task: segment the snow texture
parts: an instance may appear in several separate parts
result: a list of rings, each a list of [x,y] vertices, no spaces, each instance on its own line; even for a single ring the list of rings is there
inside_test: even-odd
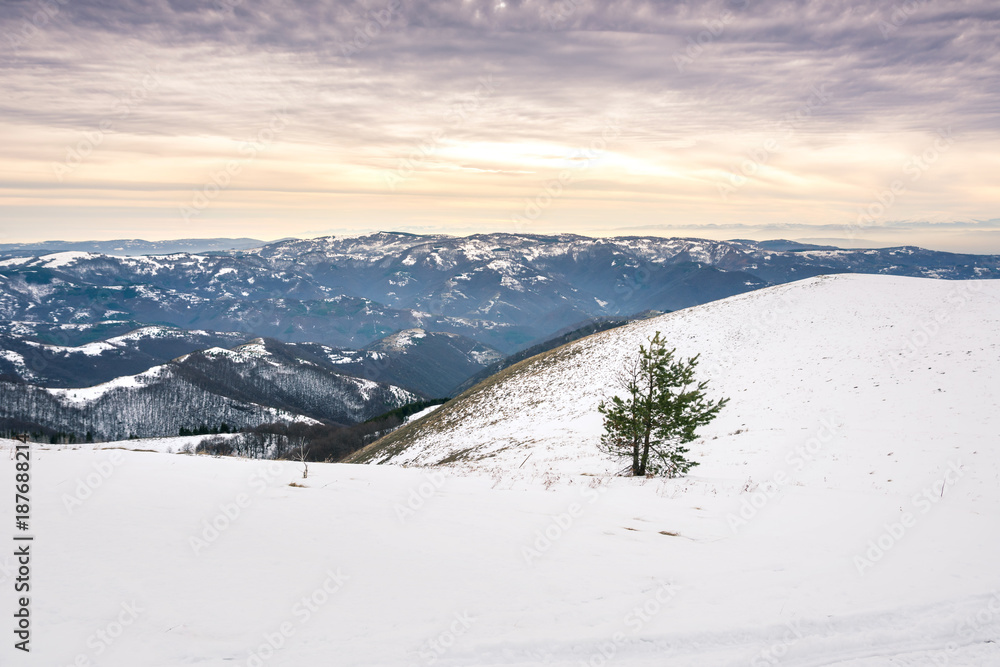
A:
[[[1000,664],[1000,453],[998,433],[998,285],[846,276],[810,280],[685,311],[578,341],[530,374],[523,370],[490,391],[495,401],[436,440],[427,435],[411,458],[430,460],[461,444],[496,456],[451,469],[311,464],[305,480],[298,464],[98,449],[35,447],[33,453],[32,654],[20,655],[9,640],[0,645],[0,663],[6,666],[94,664],[105,666],[293,667],[688,666],[768,665],[862,667],[914,665],[985,666]],[[593,451],[600,424],[592,409],[611,389],[611,370],[655,329],[665,332],[683,354],[700,353],[713,390],[733,401],[693,451],[702,464],[691,477],[669,480],[604,477],[610,465]],[[0,557],[0,615],[11,620],[14,559],[6,549]],[[13,527],[13,502],[0,503],[0,524]],[[405,430],[427,424],[454,409],[446,405]],[[520,451],[503,450],[501,436]]]

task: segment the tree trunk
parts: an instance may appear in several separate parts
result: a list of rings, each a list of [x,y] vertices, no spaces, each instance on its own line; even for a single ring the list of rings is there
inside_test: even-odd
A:
[[[643,442],[642,453],[638,468],[634,468],[633,472],[634,476],[644,476],[646,472],[649,451],[653,417],[653,400],[655,392],[655,375],[653,369],[648,369],[648,393],[645,403],[645,412],[643,426]]]

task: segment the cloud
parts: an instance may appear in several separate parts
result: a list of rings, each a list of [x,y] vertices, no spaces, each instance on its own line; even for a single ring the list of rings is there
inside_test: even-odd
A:
[[[610,122],[622,128],[545,216],[547,225],[583,225],[613,215],[641,222],[664,215],[690,224],[760,222],[840,225],[899,176],[907,159],[928,149],[938,129],[950,127],[957,141],[885,215],[917,221],[932,213],[958,219],[995,217],[995,193],[988,179],[998,141],[998,8],[986,1],[853,3],[845,1],[764,2],[757,0],[682,2],[563,0],[519,0],[294,2],[290,0],[144,0],[21,0],[0,5],[0,82],[7,96],[0,106],[7,148],[1,162],[6,196],[55,207],[30,193],[49,187],[108,191],[147,189],[150,206],[173,211],[263,130],[275,113],[288,116],[287,127],[245,169],[212,209],[255,211],[339,210],[343,196],[360,197],[389,221],[403,209],[422,219],[504,222],[553,177],[578,162]],[[54,168],[97,131],[102,141],[68,177],[55,179]],[[413,171],[397,191],[386,188],[386,174]],[[311,193],[308,204],[267,193]],[[718,192],[734,179],[745,181],[724,199]],[[46,220],[70,214],[49,208]]]

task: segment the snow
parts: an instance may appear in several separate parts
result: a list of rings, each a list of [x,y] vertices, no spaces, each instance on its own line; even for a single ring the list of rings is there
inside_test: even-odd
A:
[[[724,437],[737,429],[794,433],[815,428],[825,414],[853,415],[862,431],[870,430],[863,419],[884,421],[886,429],[907,432],[917,423],[925,434],[959,418],[978,423],[981,416],[1000,412],[991,380],[1000,374],[997,352],[1000,340],[1000,281],[937,281],[915,278],[840,274],[779,286],[660,316],[574,342],[558,351],[562,363],[548,363],[535,357],[515,379],[489,387],[461,404],[453,403],[438,415],[433,428],[423,430],[416,444],[392,460],[396,463],[430,465],[472,448],[463,458],[483,459],[490,466],[510,469],[532,453],[528,466],[570,473],[609,473],[615,466],[598,450],[602,422],[596,406],[614,393],[614,373],[657,330],[684,356],[701,354],[699,371],[718,395],[731,397],[731,404],[705,432],[705,438]],[[886,404],[900,407],[889,415],[882,414]],[[709,451],[708,440],[697,445]]]
[[[36,445],[41,449],[48,451],[75,451],[79,450],[96,452],[116,449],[134,451],[174,454],[193,453],[199,443],[206,439],[230,439],[238,437],[239,433],[224,433],[222,434],[142,438],[106,442],[48,445]]]
[[[440,404],[430,406],[418,412],[411,415],[406,419],[405,423],[410,423],[416,421],[421,418],[430,414],[440,407],[442,406]]]
[[[490,443],[502,432],[517,449],[493,449],[493,460],[448,469],[310,463],[308,480],[298,464],[87,448],[34,447],[32,467],[32,665],[337,667],[612,666],[836,665],[842,667],[1000,664],[1000,533],[1000,466],[998,394],[1000,286],[874,276],[810,279],[645,321],[574,342],[552,366],[526,364],[493,392],[460,436],[466,447]],[[601,474],[602,459],[589,453],[599,426],[590,413],[610,387],[608,372],[649,333],[661,329],[684,355],[700,351],[713,392],[733,399],[692,450],[703,465],[679,480],[612,478]],[[11,619],[13,556],[0,552],[0,614]],[[0,645],[0,665],[29,664],[7,641]],[[0,525],[13,526],[13,502],[0,503]],[[446,439],[423,444],[423,455],[446,452]],[[420,421],[425,425],[456,409],[450,403]],[[96,639],[110,627],[120,631],[107,647]],[[0,461],[11,458],[12,441],[0,441]]]
[[[87,356],[101,356],[104,352],[116,350],[117,346],[110,341],[115,339],[109,339],[106,341],[97,341],[74,347],[60,346],[44,344],[29,340],[24,343],[34,347],[43,348],[51,353],[72,354],[81,354]]]
[[[382,340],[380,344],[391,350],[403,350],[416,344],[416,341],[427,336],[427,332],[419,328],[414,328],[401,331],[386,337]]]
[[[60,399],[63,403],[82,405],[98,400],[110,391],[121,388],[135,388],[157,383],[165,378],[171,371],[169,365],[162,365],[153,367],[139,374],[127,376],[122,376],[108,382],[89,387],[79,388],[44,388],[47,392]]]
[[[81,259],[91,258],[92,254],[87,252],[71,251],[67,251],[41,256],[39,259],[46,268],[57,268],[69,265]]]
[[[140,340],[148,338],[161,338],[188,334],[193,335],[205,335],[206,332],[192,331],[185,332],[181,330],[173,329],[161,326],[154,325],[139,328],[122,335],[106,339],[106,342],[114,344]]]
[[[230,359],[237,363],[247,363],[253,360],[262,360],[272,366],[280,366],[280,364],[272,360],[273,355],[268,351],[263,340],[258,338],[232,349],[227,349],[219,347],[210,347],[200,352],[206,357],[225,357]]]

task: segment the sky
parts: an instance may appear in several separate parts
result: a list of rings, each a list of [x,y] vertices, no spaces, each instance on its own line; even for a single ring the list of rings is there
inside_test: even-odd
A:
[[[640,0],[381,0],[336,2],[277,0],[7,0],[0,13],[0,243],[125,238],[255,237],[266,240],[386,230],[461,235],[493,231],[808,240],[853,247],[913,244],[942,250],[1000,253],[1000,6],[986,0],[877,2],[726,0],[689,3]]]

